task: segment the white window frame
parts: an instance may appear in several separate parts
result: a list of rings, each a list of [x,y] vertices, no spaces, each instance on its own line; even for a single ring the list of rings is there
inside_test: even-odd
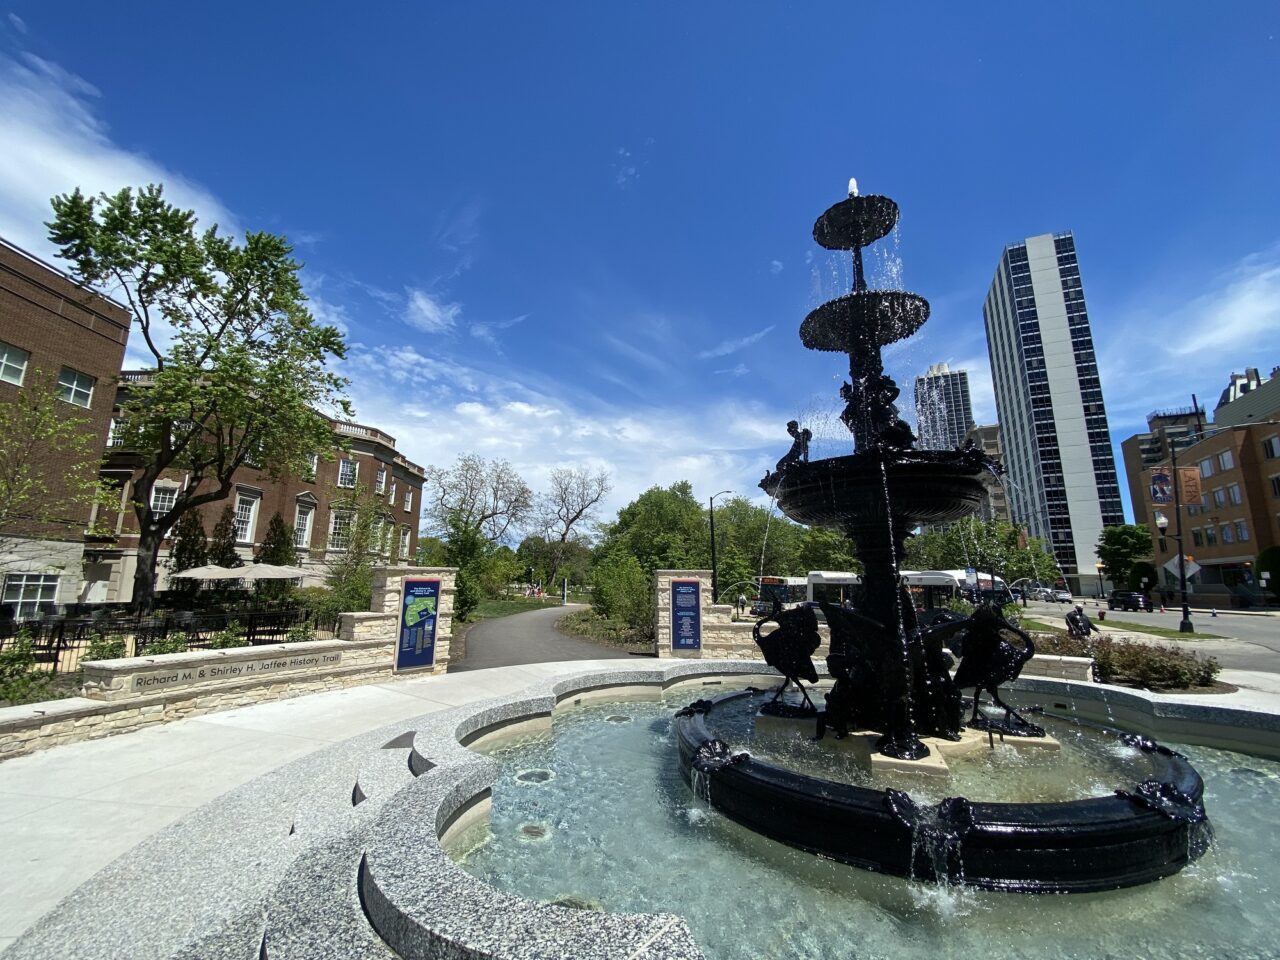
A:
[[[241,492],[237,492],[234,511],[234,525],[237,544],[252,544],[254,541],[261,497]],[[249,505],[248,517],[241,517],[241,507],[245,504]],[[246,536],[241,536],[242,522],[245,530]]]
[[[387,472],[384,466],[379,465],[375,483],[375,493],[382,495],[386,490],[386,486]]]
[[[314,482],[318,475],[319,455],[315,453],[309,455],[308,462],[309,476],[304,478]]]
[[[400,530],[399,559],[406,560],[409,558],[409,552],[411,537],[411,529],[407,526],[402,526]]]
[[[327,549],[345,551],[350,548],[351,540],[351,534],[355,516],[355,511],[348,509],[331,509],[327,544]]]
[[[152,486],[150,505],[152,512],[159,517],[166,516],[174,507],[180,488],[177,484],[169,483],[157,483]],[[161,492],[172,495],[166,506],[162,507],[157,496]]]
[[[1231,483],[1226,488],[1228,503],[1232,505],[1240,505],[1242,502],[1242,495],[1239,483]]]
[[[343,458],[339,462],[337,486],[340,488],[353,488],[358,484],[359,468],[359,462],[354,459]],[[349,464],[351,471],[349,482],[344,481],[344,475]]]
[[[1275,459],[1280,458],[1280,435],[1273,435],[1262,441],[1263,454],[1265,459]]]
[[[64,366],[60,371],[57,383],[58,397],[64,401],[86,409],[91,409],[93,396],[96,385],[96,378],[70,367]],[[79,398],[83,394],[83,401]],[[84,381],[88,382],[86,387]]]
[[[1235,533],[1237,542],[1249,542],[1250,538],[1247,521],[1242,519],[1234,521]]]
[[[1223,488],[1215,488],[1212,492],[1212,497],[1215,508],[1220,509],[1224,508],[1226,504],[1226,495]]]
[[[1214,475],[1215,471],[1213,460],[1209,457],[1199,461],[1200,474],[1202,478],[1207,478]]]
[[[397,482],[393,479],[391,482],[389,491],[388,502],[393,505],[396,501],[397,497]]]
[[[0,342],[0,381],[6,382],[19,387],[23,385],[30,356],[29,351],[23,350],[11,344]],[[17,362],[19,355],[21,360]]]
[[[405,490],[403,507],[406,512],[411,512],[412,508],[413,492],[411,488]]]
[[[1231,450],[1224,450],[1217,455],[1218,466],[1221,470],[1226,471],[1234,468],[1234,458]]]
[[[295,548],[305,550],[310,548],[316,510],[315,504],[307,502],[298,502],[295,507],[294,544]]]
[[[4,577],[3,604],[14,604],[14,618],[18,621],[38,619],[40,605],[56,602],[60,578],[58,574],[36,573],[10,573]]]

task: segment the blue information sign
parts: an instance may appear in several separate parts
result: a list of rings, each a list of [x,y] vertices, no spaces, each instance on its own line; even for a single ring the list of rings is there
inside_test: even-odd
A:
[[[395,670],[401,671],[433,666],[435,659],[435,644],[441,581],[437,579],[405,579],[403,587],[399,636],[396,652]]]
[[[701,646],[700,595],[701,583],[696,580],[674,580],[672,584],[672,650],[699,650]]]

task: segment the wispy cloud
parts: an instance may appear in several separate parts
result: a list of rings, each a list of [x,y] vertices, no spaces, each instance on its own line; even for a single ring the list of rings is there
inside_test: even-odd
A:
[[[508,329],[527,319],[527,313],[508,320],[495,322],[475,322],[470,325],[469,331],[471,336],[496,347],[500,346],[499,339],[495,332]]]
[[[783,271],[784,267],[783,263],[779,260],[770,260],[769,268],[772,275],[777,275]]]
[[[710,359],[730,355],[748,347],[762,339],[775,329],[775,325],[771,325],[761,330],[744,337],[726,340],[712,348],[701,352],[697,355],[699,359]]]
[[[616,351],[637,363],[656,373],[665,374],[669,373],[672,368],[670,363],[626,341],[612,335],[605,335],[604,340]]]
[[[455,302],[445,302],[420,289],[414,288],[406,288],[406,304],[402,317],[405,323],[423,331],[431,333],[446,332],[454,328],[461,315],[462,309],[461,305]]]
[[[714,371],[716,375],[731,375],[737,377],[743,376],[750,372],[750,368],[744,364],[740,363],[733,367],[721,369]]]
[[[6,15],[9,21],[17,32],[23,35],[27,35],[28,31],[27,26],[21,17],[11,12]]]

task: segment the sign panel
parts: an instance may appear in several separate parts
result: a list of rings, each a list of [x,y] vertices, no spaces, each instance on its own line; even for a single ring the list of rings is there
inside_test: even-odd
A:
[[[1185,558],[1185,574],[1187,578],[1191,578],[1201,570],[1201,565],[1189,558]],[[1179,558],[1175,556],[1165,563],[1164,566],[1172,575],[1179,576]]]
[[[1156,469],[1151,472],[1150,481],[1150,491],[1151,499],[1154,504],[1167,504],[1173,502],[1173,483],[1171,473],[1166,469]]]
[[[978,576],[975,568],[970,567],[965,569],[965,578],[967,583],[972,586],[976,586],[978,581]]]
[[[399,636],[397,644],[394,670],[399,671],[418,669],[434,665],[436,632],[441,583],[439,579],[406,579],[403,585]]]
[[[1195,505],[1199,504],[1203,496],[1200,473],[1198,467],[1180,467],[1178,470],[1182,505]]]
[[[700,650],[701,644],[701,585],[699,580],[673,580],[671,585],[672,595],[672,650]]]

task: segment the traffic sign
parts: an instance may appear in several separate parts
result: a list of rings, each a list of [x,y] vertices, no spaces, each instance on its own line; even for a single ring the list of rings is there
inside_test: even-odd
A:
[[[1201,566],[1188,556],[1184,556],[1185,566],[1185,576],[1189,578],[1193,576],[1200,571]],[[1174,557],[1163,565],[1174,576],[1179,576],[1179,568],[1178,557]]]

